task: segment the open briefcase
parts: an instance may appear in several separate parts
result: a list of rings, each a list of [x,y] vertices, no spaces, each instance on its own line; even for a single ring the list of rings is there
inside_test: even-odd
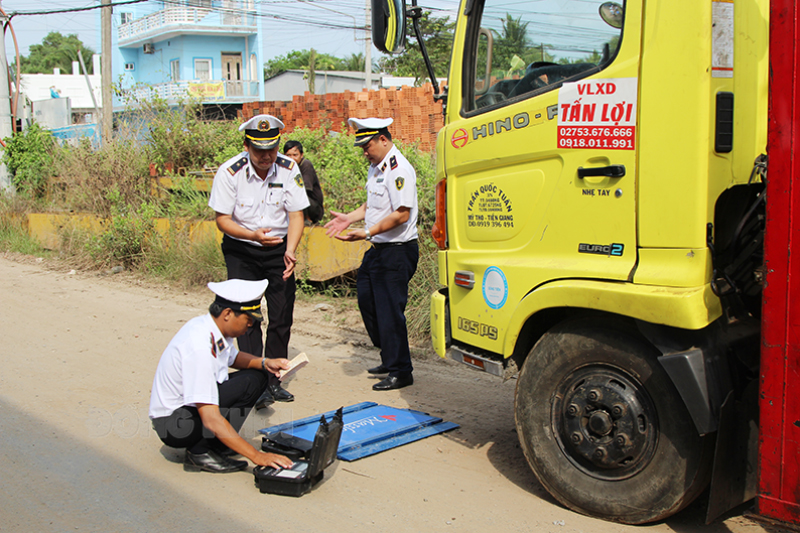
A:
[[[296,446],[292,446],[292,436],[287,436],[289,445],[273,443],[265,438],[261,449],[265,451],[285,455],[294,461],[293,467],[287,469],[273,468],[259,466],[253,469],[256,484],[261,492],[298,497],[310,491],[324,477],[324,469],[335,461],[343,426],[341,407],[328,423],[322,415],[312,446],[308,449],[306,440],[297,439]]]

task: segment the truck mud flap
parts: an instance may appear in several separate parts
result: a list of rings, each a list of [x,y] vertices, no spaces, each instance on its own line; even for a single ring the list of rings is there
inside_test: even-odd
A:
[[[724,513],[756,496],[758,439],[757,384],[754,380],[746,388],[742,400],[737,401],[731,391],[720,409],[719,427],[717,432],[714,459],[706,520],[707,525]]]

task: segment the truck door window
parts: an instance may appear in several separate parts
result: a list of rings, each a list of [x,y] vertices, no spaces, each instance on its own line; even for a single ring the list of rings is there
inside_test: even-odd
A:
[[[477,5],[471,17],[465,53],[465,75],[470,79],[465,85],[466,90],[464,111],[468,113],[498,107],[510,100],[518,100],[555,89],[564,82],[582,78],[600,70],[610,63],[616,55],[621,39],[624,7],[618,3],[595,0],[570,0],[509,3],[505,0],[485,0]]]

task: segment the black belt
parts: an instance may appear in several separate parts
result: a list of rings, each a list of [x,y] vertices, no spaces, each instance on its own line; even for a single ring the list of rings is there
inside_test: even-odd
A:
[[[372,242],[373,246],[378,249],[389,247],[400,246],[412,243],[416,243],[417,239],[413,239],[408,241],[402,242],[396,242],[378,243]]]

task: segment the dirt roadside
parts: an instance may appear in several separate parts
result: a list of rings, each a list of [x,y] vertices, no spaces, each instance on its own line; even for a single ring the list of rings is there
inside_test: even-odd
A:
[[[350,463],[337,461],[314,492],[297,499],[258,493],[250,471],[227,475],[193,474],[182,472],[182,452],[163,447],[150,427],[146,413],[154,369],[166,344],[185,321],[206,311],[210,293],[202,291],[188,293],[138,281],[124,274],[112,275],[67,271],[57,265],[0,255],[0,322],[2,326],[0,389],[0,471],[4,482],[0,484],[1,531],[328,531],[504,531],[571,532],[667,531],[725,533],[772,531],[734,512],[709,526],[704,526],[702,501],[664,522],[644,527],[623,526],[592,519],[564,509],[546,494],[529,470],[517,443],[513,417],[514,379],[508,382],[432,357],[416,357],[415,386],[377,394],[365,369],[378,363],[378,353],[370,345],[356,313],[305,301],[298,303],[289,355],[306,352],[312,362],[287,386],[298,400],[251,416],[241,433],[255,445],[260,444],[258,429],[364,401],[420,410],[459,424],[462,428]]]

